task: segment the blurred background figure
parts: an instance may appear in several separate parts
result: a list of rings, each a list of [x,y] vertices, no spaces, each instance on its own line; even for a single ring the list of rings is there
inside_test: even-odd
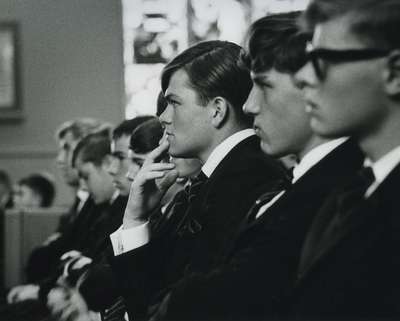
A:
[[[82,118],[64,122],[57,128],[55,137],[58,147],[56,159],[57,166],[65,182],[71,189],[75,196],[73,203],[67,213],[61,217],[59,224],[55,232],[48,236],[46,240],[39,246],[34,249],[29,256],[25,268],[26,276],[28,282],[35,282],[48,276],[53,267],[57,265],[60,256],[68,250],[74,236],[75,231],[78,218],[89,214],[93,205],[93,200],[89,198],[88,192],[79,189],[79,179],[76,169],[72,167],[72,158],[73,152],[79,141],[91,133],[104,131],[107,136],[107,129],[111,128],[111,124],[92,118]]]
[[[36,174],[32,174],[19,180],[15,187],[14,194],[14,199],[13,199],[15,208],[20,209],[24,209],[47,208],[52,206],[55,197],[56,191],[53,178],[48,174],[44,174],[38,173]]]
[[[12,189],[12,185],[11,180],[7,172],[3,170],[0,170],[0,210],[3,209],[8,209],[13,207]]]
[[[111,272],[102,260],[97,260],[92,263],[79,280],[76,287],[62,285],[51,290],[48,296],[47,304],[55,317],[62,315],[66,320],[92,320],[94,311],[103,311],[103,320],[123,320],[125,310],[119,298],[120,293],[116,288]],[[126,120],[114,129],[111,147],[111,161],[108,171],[113,177],[114,184],[120,195],[128,195],[130,186],[135,179],[149,153],[158,146],[163,134],[163,127],[157,118],[153,116],[142,116],[130,120]],[[177,192],[182,189],[186,181],[185,176],[191,176],[200,170],[201,165],[198,160],[177,158],[171,159],[166,154],[165,161],[173,161],[182,179],[172,186],[161,202],[162,213],[168,215],[165,211],[168,205]],[[131,132],[131,137],[127,134]],[[133,131],[129,130],[135,127]]]
[[[102,131],[111,128],[111,124],[92,118],[82,118],[78,119],[67,121],[60,125],[56,132],[56,140],[58,144],[58,151],[56,159],[58,169],[59,169],[66,183],[72,187],[77,188],[79,184],[77,172],[72,166],[72,159],[73,151],[80,140],[89,134]]]
[[[108,173],[113,177],[113,183],[119,194],[125,196],[129,195],[131,183],[131,180],[127,178],[127,173],[131,164],[131,159],[128,157],[131,135],[134,130],[146,121],[156,118],[153,116],[139,116],[129,120],[125,120],[113,130],[111,145],[111,158]]]

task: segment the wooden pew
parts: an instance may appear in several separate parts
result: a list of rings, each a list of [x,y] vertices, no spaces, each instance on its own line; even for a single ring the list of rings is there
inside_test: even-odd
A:
[[[67,212],[66,208],[55,207],[47,209],[27,210],[22,211],[18,210],[9,210],[5,212],[3,224],[4,226],[3,252],[4,260],[3,264],[4,268],[4,274],[3,278],[5,287],[11,287],[20,284],[24,282],[24,267],[29,256],[33,248],[41,244],[50,235],[56,230],[60,217]]]

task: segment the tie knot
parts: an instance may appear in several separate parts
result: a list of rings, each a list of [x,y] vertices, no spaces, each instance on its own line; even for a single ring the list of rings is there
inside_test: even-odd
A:
[[[207,176],[203,173],[205,172],[200,171],[200,173],[191,180],[191,184],[192,186],[200,183],[204,183],[207,179]]]
[[[207,176],[202,172],[200,172],[196,177],[190,180],[190,184],[188,186],[188,190],[187,190],[189,197],[189,201],[191,202],[193,198],[197,195],[203,185],[206,181],[207,180]]]
[[[295,167],[293,166],[291,167],[287,170],[287,172],[288,178],[290,182],[292,182],[294,177],[294,169]]]
[[[372,169],[369,165],[368,167],[364,167],[360,170],[359,170],[357,174],[359,178],[361,184],[366,188],[370,186],[375,180],[375,177]]]

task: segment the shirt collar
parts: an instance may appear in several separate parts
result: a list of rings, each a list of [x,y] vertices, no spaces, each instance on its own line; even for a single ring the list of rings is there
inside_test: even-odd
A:
[[[89,192],[85,190],[81,189],[78,189],[77,193],[76,194],[76,195],[80,202],[85,202],[89,197]]]
[[[309,151],[300,161],[293,169],[293,178],[292,183],[294,183],[302,176],[312,167],[316,164],[328,154],[337,147],[346,141],[349,138],[341,138],[335,139],[317,146]]]
[[[372,169],[375,177],[375,181],[378,185],[383,181],[396,166],[400,161],[400,146],[398,146],[375,162],[374,164],[370,159],[366,158],[364,162],[364,166],[370,166]]]
[[[109,203],[112,204],[119,196],[120,195],[118,190],[115,190],[113,194],[110,199]]]
[[[255,134],[254,129],[246,129],[235,133],[227,138],[216,147],[212,152],[202,167],[202,171],[207,177],[211,176],[215,169],[228,153],[238,144],[245,139]]]

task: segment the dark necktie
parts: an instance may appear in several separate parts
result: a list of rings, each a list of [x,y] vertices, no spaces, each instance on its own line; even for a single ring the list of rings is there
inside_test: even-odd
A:
[[[194,234],[198,232],[202,229],[201,224],[190,214],[189,207],[191,206],[198,196],[200,191],[207,179],[207,176],[201,171],[196,177],[192,179],[185,190],[187,196],[186,200],[186,204],[185,204],[183,209],[184,213],[183,219],[180,224],[178,228],[178,234],[181,235],[190,234]]]
[[[328,213],[332,213],[331,219],[327,223],[325,229],[321,229],[320,236],[315,238],[312,242],[308,244],[309,249],[308,252],[316,254],[318,252],[328,244],[335,240],[340,233],[340,232],[346,224],[353,216],[357,210],[363,203],[365,200],[365,194],[368,188],[375,180],[371,167],[365,167],[358,171],[354,178],[332,197],[332,203],[326,203],[326,210]],[[324,211],[324,207],[320,210]]]
[[[206,181],[207,180],[207,176],[201,171],[196,177],[191,180],[191,182],[188,186],[188,199],[189,205],[195,199],[201,189],[203,185]]]
[[[341,192],[337,194],[335,207],[336,213],[333,218],[331,228],[338,228],[348,220],[350,216],[358,206],[362,203],[365,198],[365,194],[369,186],[374,182],[375,178],[371,167],[363,167],[356,175],[352,181],[347,184]]]
[[[207,176],[201,171],[196,177],[192,179],[185,185],[184,189],[177,193],[172,202],[166,214],[167,216],[167,220],[171,222],[168,225],[172,224],[177,227],[175,232],[181,235],[188,233],[193,234],[201,230],[201,226],[198,221],[191,217],[189,215],[188,209],[193,203],[197,197],[203,185],[207,181]]]

